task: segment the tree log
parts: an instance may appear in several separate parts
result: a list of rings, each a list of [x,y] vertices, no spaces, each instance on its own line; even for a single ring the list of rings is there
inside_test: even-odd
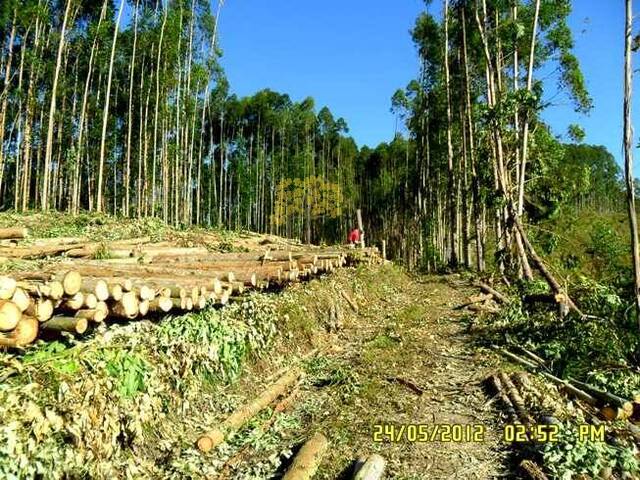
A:
[[[37,337],[39,326],[39,322],[35,318],[23,315],[16,326],[11,332],[4,334],[0,333],[0,346],[15,348],[26,346],[34,342]]]
[[[500,371],[500,381],[517,413],[520,420],[524,425],[531,425],[535,423],[533,419],[527,410],[523,399],[516,387],[506,373]]]
[[[136,255],[156,259],[166,257],[174,257],[200,255],[206,255],[210,252],[206,248],[202,247],[183,248],[179,247],[159,247],[147,246],[136,251]]]
[[[600,409],[600,413],[605,420],[610,421],[621,420],[625,420],[629,419],[631,415],[630,415],[628,411],[623,408],[609,405],[606,405]]]
[[[71,245],[59,245],[49,247],[45,246],[41,247],[4,247],[0,248],[0,255],[9,258],[34,259],[43,258],[48,256],[57,255],[66,252],[75,248],[77,246]]]
[[[122,297],[124,293],[122,286],[118,283],[108,283],[109,295],[110,299],[117,301],[121,300]]]
[[[17,287],[17,283],[15,279],[10,277],[4,276],[0,276],[0,300],[8,300],[12,298],[15,292]]]
[[[103,301],[97,302],[97,303],[94,309],[102,312],[106,320],[106,318],[108,315],[109,311],[107,303]]]
[[[88,309],[95,309],[98,303],[98,299],[94,293],[86,293],[88,294],[84,294],[84,306]]]
[[[28,234],[27,228],[0,228],[0,239],[22,239],[27,238]]]
[[[100,309],[86,309],[82,310],[78,310],[73,317],[78,318],[83,318],[89,321],[96,323],[102,323],[106,318],[107,314],[104,310]]]
[[[134,287],[133,292],[136,293],[141,300],[146,300],[150,301],[156,298],[156,289],[147,285],[141,285],[138,287]]]
[[[11,296],[11,301],[17,305],[21,312],[26,311],[30,304],[31,300],[30,296],[21,288],[16,288],[14,293],[12,297]]]
[[[194,306],[194,303],[192,297],[187,297],[184,299],[184,303],[185,305],[184,310],[188,311],[192,311]]]
[[[207,297],[205,296],[199,296],[198,300],[194,302],[194,308],[197,310],[202,310],[206,307],[207,301]]]
[[[41,238],[33,239],[33,246],[43,247],[44,246],[51,246],[72,245],[85,244],[89,242],[85,237],[56,237],[54,238]]]
[[[347,302],[355,313],[359,313],[359,307],[358,305],[345,290],[341,290],[341,295]]]
[[[599,403],[597,399],[588,393],[574,386],[570,383],[555,376],[547,372],[540,372],[542,375],[563,388],[566,392],[590,405],[595,406]]]
[[[172,304],[172,308],[176,309],[177,310],[186,310],[187,302],[187,296],[179,298],[172,297],[171,300]]]
[[[568,306],[575,311],[580,317],[584,317],[584,313],[579,309],[568,295],[564,291],[559,283],[546,267],[543,261],[537,254],[535,250],[529,241],[525,231],[517,215],[512,215],[515,225],[521,236],[524,246],[528,251],[535,266],[545,279],[555,295],[560,295],[565,301]]]
[[[77,334],[83,334],[87,329],[88,323],[86,318],[60,316],[56,316],[41,324],[41,329],[46,331],[61,332],[67,332]]]
[[[505,304],[509,304],[509,299],[504,295],[499,292],[487,284],[483,282],[476,282],[476,286],[486,293],[492,295],[495,300],[501,303]]]
[[[126,292],[120,301],[116,302],[112,305],[111,312],[114,316],[127,319],[133,319],[138,315],[139,311],[139,303],[137,295],[133,292]]]
[[[44,322],[48,320],[53,316],[54,306],[52,300],[44,298],[39,298],[37,299],[32,299],[29,306],[25,312],[28,316],[36,318],[39,322]]]
[[[633,412],[633,405],[631,401],[605,391],[594,386],[571,378],[568,378],[570,382],[579,388],[587,392],[594,397],[604,403],[621,409],[627,416],[623,418],[629,418]]]
[[[78,292],[70,298],[64,300],[58,308],[63,311],[67,312],[72,311],[74,312],[81,309],[85,302],[85,296],[82,292]]]
[[[66,256],[72,258],[89,258],[100,252],[105,257],[109,259],[125,259],[133,256],[133,250],[129,248],[115,248],[100,244],[93,244],[77,248],[69,248],[66,252]]]
[[[172,299],[167,297],[159,296],[150,302],[149,309],[152,312],[159,312],[166,313],[172,310],[174,305]]]
[[[518,416],[511,401],[506,392],[499,377],[494,374],[491,378],[494,387],[498,396],[502,402],[507,412],[508,417],[513,421],[518,421]]]
[[[322,458],[328,448],[329,443],[326,437],[320,433],[315,433],[303,446],[294,459],[292,464],[281,480],[308,480],[312,479],[321,464]]]
[[[148,299],[144,299],[139,302],[138,307],[139,313],[138,311],[138,316],[142,317],[146,316],[149,311],[150,306],[150,302]]]
[[[89,278],[83,278],[81,288],[82,291],[86,293],[90,293],[94,294],[99,301],[105,301],[109,299],[110,295],[109,287],[107,282],[103,279]]]
[[[267,279],[276,270],[272,269],[264,269],[257,266],[247,267],[242,269],[237,268],[232,271],[222,269],[214,265],[209,268],[205,265],[193,265],[187,268],[179,264],[149,266],[145,265],[108,265],[91,263],[75,265],[74,269],[86,276],[100,278],[115,277],[147,279],[152,278],[163,279],[177,279],[182,277],[206,281],[210,281],[214,278],[229,282],[242,281],[248,286],[255,286],[257,279]]]
[[[82,279],[81,274],[74,270],[71,270],[57,275],[53,278],[62,283],[64,293],[69,296],[74,295],[80,291],[82,284]]]
[[[231,432],[237,430],[241,427],[249,420],[283,394],[302,376],[302,371],[298,368],[293,368],[284,375],[270,387],[265,390],[255,399],[249,403],[242,406],[228,417],[218,429],[211,430],[200,437],[197,442],[198,448],[203,452],[208,452],[223,442],[226,435]]]
[[[22,312],[16,304],[11,301],[7,300],[0,300],[0,331],[6,332],[14,330],[17,326],[20,320],[23,315]]]
[[[520,463],[520,467],[527,476],[532,480],[548,480],[547,475],[543,471],[537,464],[530,460],[524,460]]]
[[[471,304],[467,306],[468,310],[479,313],[483,313],[496,314],[500,312],[499,308],[496,307],[488,304]]]
[[[380,480],[383,476],[386,465],[384,458],[378,454],[372,454],[366,460],[354,476],[352,480]]]

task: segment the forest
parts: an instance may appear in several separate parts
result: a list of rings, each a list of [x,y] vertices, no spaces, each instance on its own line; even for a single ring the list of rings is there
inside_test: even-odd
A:
[[[416,79],[393,94],[390,105],[401,126],[393,139],[374,148],[359,148],[349,134],[348,122],[317,106],[311,96],[296,103],[286,94],[266,89],[244,99],[234,95],[219,62],[222,52],[215,35],[222,5],[199,0],[169,2],[59,2],[3,1],[0,19],[2,39],[0,117],[0,197],[3,210],[46,210],[102,212],[130,218],[157,217],[173,225],[204,225],[281,234],[311,242],[334,242],[346,238],[357,208],[363,208],[368,236],[378,241],[386,239],[394,256],[412,267],[472,266],[481,271],[498,256],[500,268],[516,268],[517,257],[508,258],[508,250],[521,244],[508,219],[507,196],[516,212],[535,222],[553,217],[563,210],[615,209],[624,191],[619,169],[612,156],[601,147],[582,144],[583,133],[577,124],[559,136],[540,120],[545,87],[557,88],[570,98],[578,112],[589,112],[591,101],[573,49],[572,33],[567,25],[571,2],[563,1],[519,6],[455,1],[447,9],[444,24],[426,13],[416,20],[412,35],[423,66]],[[560,69],[558,85],[546,85],[535,74],[549,63]]]
[[[370,295],[380,302],[391,302],[399,320],[370,341],[377,348],[396,348],[395,324],[411,328],[428,316],[418,277],[460,302],[445,308],[464,311],[469,330],[481,330],[470,342],[484,353],[516,348],[563,389],[579,383],[589,391],[591,417],[622,422],[616,428],[632,431],[633,442],[599,448],[565,439],[558,447],[541,446],[533,457],[550,477],[625,478],[623,472],[640,473],[638,456],[640,396],[640,258],[633,156],[638,144],[632,126],[634,55],[640,46],[631,0],[615,4],[625,15],[623,69],[610,81],[624,83],[624,97],[619,100],[623,165],[604,146],[589,144],[584,126],[575,124],[557,132],[543,119],[559,97],[578,114],[586,117],[595,107],[575,49],[571,0],[425,0],[422,14],[411,20],[410,36],[420,63],[413,80],[386,94],[397,127],[387,142],[361,147],[350,134],[349,122],[315,100],[311,91],[301,100],[267,86],[249,96],[239,96],[225,74],[219,28],[226,6],[224,0],[1,0],[0,13],[0,228],[23,222],[44,237],[84,238],[75,248],[46,243],[0,245],[10,263],[0,262],[0,271],[41,283],[43,273],[23,273],[37,266],[19,262],[46,259],[51,247],[66,260],[76,254],[83,275],[99,268],[92,261],[105,261],[109,283],[131,274],[165,248],[177,249],[174,263],[144,266],[151,287],[166,290],[165,305],[187,314],[199,300],[203,311],[208,300],[219,306],[237,300],[244,287],[260,289],[326,273],[351,261],[359,273],[353,285],[341,277],[343,293],[330,295],[331,331],[341,314],[334,301],[342,297],[356,318]],[[309,361],[306,368],[340,395],[353,399],[359,391],[355,365]],[[208,312],[189,318],[193,333],[176,321],[170,334],[188,335],[198,361],[212,354],[197,350],[198,330],[237,339],[235,330],[210,331]],[[229,364],[235,375],[253,347],[271,342],[272,305],[268,302],[268,321],[254,334],[238,329],[247,338]],[[385,246],[383,257],[367,248],[360,258],[337,251],[361,215],[367,247]],[[213,292],[207,300],[186,277],[202,275],[208,267],[226,287],[223,303]],[[365,270],[364,263],[388,265],[388,258],[403,269],[382,274],[407,284],[414,300]],[[284,301],[286,327],[308,339],[307,311]],[[246,250],[262,248],[252,234],[285,248],[310,248],[271,259]],[[187,294],[168,281],[152,278],[175,273],[195,291],[191,308],[185,307]],[[486,295],[464,299],[451,282],[464,282]],[[152,357],[163,367],[161,349],[179,348],[162,336]],[[55,236],[38,224],[48,218],[59,219]],[[396,382],[421,395],[428,390],[403,378]],[[160,309],[154,293],[134,305]],[[118,229],[146,240],[133,248],[133,239],[107,232]],[[0,472],[16,472],[0,449]],[[168,476],[191,469],[172,463],[162,473]],[[107,292],[102,300],[111,310],[120,301]],[[69,309],[61,293],[43,327],[57,308]],[[197,242],[217,236],[214,250]],[[121,369],[141,369],[137,357]],[[245,323],[249,315],[239,309],[233,313]],[[83,237],[98,232],[100,245]],[[174,461],[184,461],[192,453],[181,451]],[[220,382],[229,381],[225,364]],[[623,418],[618,410],[633,404]],[[71,352],[71,343],[55,348]]]

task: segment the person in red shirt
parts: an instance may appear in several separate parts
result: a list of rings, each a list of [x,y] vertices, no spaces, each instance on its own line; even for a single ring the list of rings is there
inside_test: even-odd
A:
[[[354,228],[349,234],[348,236],[348,240],[351,245],[360,243],[360,232],[358,228]]]

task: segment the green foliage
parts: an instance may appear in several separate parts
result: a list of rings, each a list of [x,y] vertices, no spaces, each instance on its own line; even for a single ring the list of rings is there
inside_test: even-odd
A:
[[[42,344],[39,348],[28,351],[23,357],[23,361],[24,365],[42,365],[53,370],[58,374],[64,376],[76,374],[80,368],[80,364],[77,358],[76,352],[63,343],[58,341],[53,341]]]
[[[148,375],[148,367],[146,362],[140,355],[124,351],[117,351],[103,350],[102,354],[106,363],[106,370],[109,375],[115,379],[118,391],[123,397],[128,398],[134,397],[139,392],[145,391],[145,381]]]
[[[574,478],[581,474],[586,474],[599,479],[602,472],[606,467],[619,474],[626,472],[633,475],[640,471],[640,464],[636,456],[634,448],[625,446],[616,446],[603,442],[587,440],[580,440],[575,425],[569,424],[562,424],[560,430],[558,442],[548,442],[542,445],[542,452],[545,466],[555,478],[566,480]]]
[[[74,237],[85,237],[92,241],[109,241],[150,236],[153,242],[164,240],[166,235],[173,230],[166,223],[157,218],[125,219],[106,215],[83,213],[76,215],[55,212],[41,213],[32,213],[25,215],[19,215],[5,212],[0,214],[0,227],[12,227],[16,225],[23,225],[28,228],[31,236],[39,238]]]
[[[637,361],[640,342],[635,322],[626,315],[628,308],[621,299],[618,289],[582,277],[570,286],[569,291],[574,301],[585,311],[590,313],[590,317],[582,318],[572,315],[562,321],[558,319],[555,306],[547,304],[524,305],[516,301],[504,307],[496,317],[490,320],[490,327],[484,341],[500,344],[525,346],[548,360],[557,376],[572,377],[600,385],[606,390],[631,398],[638,391],[640,376],[631,367]],[[521,286],[512,293],[512,298],[548,292],[547,284],[539,281]]]
[[[243,363],[249,354],[259,356],[265,352],[276,332],[275,323],[276,316],[273,303],[264,298],[259,301],[257,296],[251,296],[222,310],[208,309],[202,312],[187,315],[183,317],[169,319],[159,327],[160,344],[163,354],[175,359],[175,370],[177,374],[177,381],[188,372],[198,376],[229,381],[235,379],[240,372]]]
[[[571,141],[575,143],[580,143],[585,139],[586,133],[583,128],[579,125],[575,124],[571,124],[568,128],[568,134]]]
[[[615,285],[625,285],[631,280],[631,271],[628,258],[629,250],[625,242],[610,224],[602,222],[596,224],[592,227],[590,249],[593,264],[598,276],[602,281],[609,282]]]

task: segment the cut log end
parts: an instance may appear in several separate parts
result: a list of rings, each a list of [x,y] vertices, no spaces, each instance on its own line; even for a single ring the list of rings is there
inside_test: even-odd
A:
[[[224,441],[224,433],[219,430],[214,430],[216,431],[209,432],[198,439],[197,444],[198,449],[204,453],[208,452],[219,445]]]
[[[82,276],[77,272],[72,270],[65,273],[62,277],[62,282],[64,293],[69,296],[72,296],[81,291],[80,290],[82,285]]]
[[[17,288],[17,284],[16,280],[10,277],[4,276],[0,276],[0,299],[4,300],[8,300],[12,298]]]
[[[88,309],[95,309],[97,304],[98,304],[98,300],[94,293],[89,293],[85,295],[84,304],[84,306]]]
[[[162,296],[158,297],[151,301],[149,306],[149,310],[153,312],[161,312],[166,313],[172,310],[174,304],[171,298]]]
[[[48,299],[32,299],[30,304],[25,313],[30,316],[34,317],[41,322],[47,321],[53,316],[54,306],[52,301]]]
[[[30,304],[31,300],[28,294],[24,290],[20,288],[16,288],[14,293],[12,297],[11,296],[11,301],[16,304],[21,311],[22,312],[26,311]]]
[[[139,311],[139,302],[137,296],[134,292],[128,292],[123,295],[121,300],[113,305],[112,311],[114,315],[123,318],[133,319],[138,315]]]
[[[10,331],[16,328],[22,316],[22,312],[17,305],[13,302],[6,300],[0,300],[0,331]]]
[[[37,337],[39,326],[38,320],[32,317],[26,316],[22,316],[15,328],[10,333],[4,334],[0,334],[0,346],[15,348],[23,347],[34,342]]]
[[[53,300],[59,300],[63,298],[64,294],[64,289],[63,285],[60,281],[54,280],[47,283],[46,285],[48,288],[48,296]]]
[[[138,305],[138,314],[141,318],[142,317],[146,316],[149,311],[150,307],[150,301],[147,299],[140,301]]]

